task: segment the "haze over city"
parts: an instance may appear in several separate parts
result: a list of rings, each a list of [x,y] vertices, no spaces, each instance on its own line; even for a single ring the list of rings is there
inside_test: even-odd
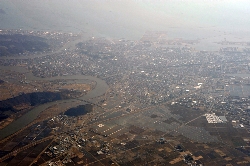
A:
[[[138,39],[143,35],[145,31],[170,31],[169,35],[177,37],[184,36],[191,39],[202,37],[208,37],[212,33],[217,34],[221,31],[228,33],[238,34],[242,35],[249,32],[250,22],[247,16],[249,14],[250,2],[244,0],[238,1],[228,0],[230,1],[220,0],[204,0],[200,1],[192,0],[185,1],[179,0],[175,1],[171,0],[136,0],[117,1],[105,0],[97,0],[89,1],[75,0],[71,1],[67,0],[46,0],[42,1],[36,0],[32,1],[28,0],[21,1],[17,0],[7,1],[9,0],[1,0],[1,8],[6,13],[1,15],[1,28],[18,28],[44,30],[59,30],[69,32],[85,32],[95,35],[99,35],[107,37],[113,37],[134,39]]]
[[[111,165],[149,165],[196,166],[211,165],[215,166],[250,165],[250,15],[250,1],[244,0],[100,0],[0,0],[0,165],[28,165],[32,166],[43,165],[55,166],[60,165],[84,165],[88,166]]]

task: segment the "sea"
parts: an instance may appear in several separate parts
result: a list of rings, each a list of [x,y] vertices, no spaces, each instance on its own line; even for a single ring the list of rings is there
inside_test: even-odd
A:
[[[202,43],[196,47],[200,50],[218,50],[218,44],[213,43],[225,40],[232,41],[250,41],[250,21],[249,17],[250,5],[250,1],[222,0],[218,1],[204,0],[201,1],[189,0],[100,0],[22,0],[0,0],[0,29],[19,29],[39,31],[53,31],[79,33],[83,33],[87,36],[94,36],[110,38],[123,38],[129,40],[139,40],[146,31],[163,31],[167,32],[168,38],[171,39],[179,38],[191,40],[198,40]]]

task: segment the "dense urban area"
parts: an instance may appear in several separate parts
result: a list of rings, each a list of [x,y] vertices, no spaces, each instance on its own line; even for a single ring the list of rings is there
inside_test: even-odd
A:
[[[1,137],[0,146],[0,165],[87,165],[91,166],[104,165],[200,165],[250,165],[250,42],[236,42],[223,39],[217,43],[218,51],[198,50],[195,47],[199,40],[169,39],[167,33],[162,31],[153,32],[149,31],[137,41],[99,37],[84,38],[81,34],[35,31],[13,30],[1,30],[0,35],[6,36],[0,40],[0,70],[1,110],[0,133]],[[37,108],[42,109],[32,120],[17,131],[10,128],[13,132],[7,135],[3,134],[6,128],[16,121]],[[17,42],[21,36],[26,36],[16,51],[21,50],[19,53],[7,51],[12,48],[17,48],[16,44],[10,45],[11,41]],[[29,44],[34,43],[33,49],[24,45]],[[42,48],[38,49],[39,43],[43,43]],[[93,94],[94,89],[97,93]]]

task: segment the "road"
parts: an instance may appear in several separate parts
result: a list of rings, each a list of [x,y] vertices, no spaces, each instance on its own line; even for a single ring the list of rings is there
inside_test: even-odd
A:
[[[0,159],[0,163],[13,156],[15,156],[19,153],[31,147],[46,141],[52,139],[54,139],[54,136],[50,136],[45,138],[44,138],[40,140],[29,143],[29,144],[22,147],[18,149],[16,149],[16,150],[9,153],[1,158]]]

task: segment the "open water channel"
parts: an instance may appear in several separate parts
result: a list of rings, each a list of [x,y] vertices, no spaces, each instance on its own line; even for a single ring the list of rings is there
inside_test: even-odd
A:
[[[72,103],[79,102],[79,100],[86,100],[91,102],[91,99],[95,98],[102,95],[107,91],[108,87],[107,83],[103,80],[100,79],[96,77],[90,76],[78,75],[60,76],[49,78],[42,78],[36,77],[29,71],[24,68],[20,67],[15,67],[7,66],[9,67],[1,66],[0,67],[0,71],[3,70],[10,70],[18,72],[25,74],[26,78],[27,81],[42,80],[48,80],[48,81],[61,79],[62,80],[67,80],[71,81],[73,80],[78,83],[85,83],[86,81],[87,80],[96,82],[96,86],[89,92],[85,95],[75,99],[70,99],[51,102],[40,105],[32,109],[28,112],[4,128],[0,130],[0,139],[2,139],[16,132],[24,127],[30,123],[35,119],[36,119],[41,112],[51,106],[56,104],[61,105],[59,104]]]

